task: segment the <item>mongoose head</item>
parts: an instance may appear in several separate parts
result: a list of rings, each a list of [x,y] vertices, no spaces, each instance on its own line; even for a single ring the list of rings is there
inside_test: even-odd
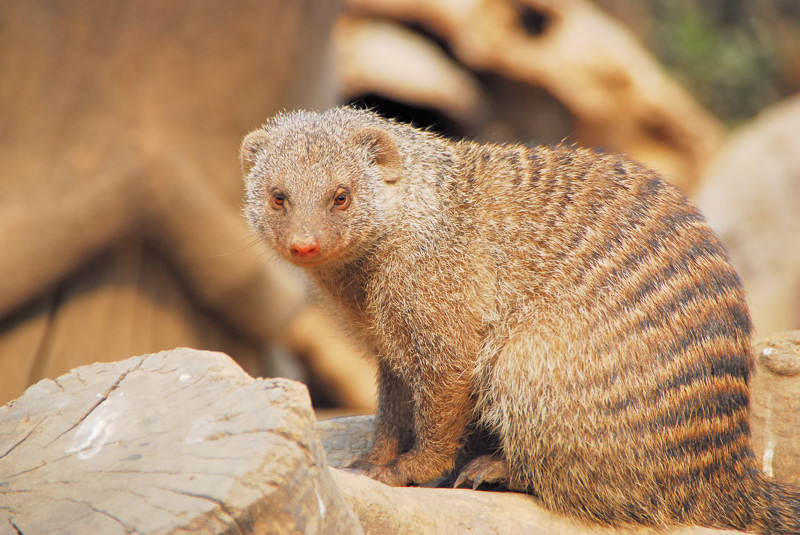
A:
[[[247,135],[241,146],[241,162],[247,188],[245,211],[251,227],[281,255],[293,264],[304,267],[351,261],[365,253],[382,227],[381,222],[392,199],[392,191],[402,171],[402,162],[397,144],[383,121],[372,114],[347,108],[339,108],[322,113],[298,112],[277,115],[262,127]]]

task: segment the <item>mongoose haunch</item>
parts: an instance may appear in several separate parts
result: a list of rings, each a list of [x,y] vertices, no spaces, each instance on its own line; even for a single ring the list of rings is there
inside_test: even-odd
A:
[[[495,438],[496,449],[465,466],[458,481],[505,480],[508,486],[532,493],[549,509],[602,524],[695,524],[769,533],[800,533],[800,491],[777,483],[761,474],[750,444],[748,378],[753,364],[750,321],[740,283],[720,243],[696,209],[680,193],[643,166],[622,157],[583,149],[456,142],[352,108],[279,114],[244,139],[241,155],[247,189],[246,214],[253,229],[288,261],[304,269],[327,301],[378,356],[379,390],[375,445],[353,467],[390,486],[424,483],[453,469],[458,452],[470,434],[481,432]]]

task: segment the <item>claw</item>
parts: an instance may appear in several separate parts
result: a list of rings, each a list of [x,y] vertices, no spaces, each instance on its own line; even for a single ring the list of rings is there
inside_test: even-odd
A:
[[[454,488],[463,487],[465,483],[471,482],[473,490],[475,490],[484,483],[499,483],[511,488],[509,484],[509,473],[508,466],[505,460],[489,455],[483,455],[470,461],[460,472],[453,485]]]

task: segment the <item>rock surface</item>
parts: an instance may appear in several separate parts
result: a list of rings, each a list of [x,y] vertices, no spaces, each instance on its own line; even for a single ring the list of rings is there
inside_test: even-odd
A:
[[[0,408],[0,533],[147,533],[361,533],[358,521],[343,501],[327,469],[324,452],[315,433],[315,420],[304,385],[286,380],[254,380],[223,354],[180,349],[111,363],[80,367],[54,381],[46,379],[30,387],[20,399]]]

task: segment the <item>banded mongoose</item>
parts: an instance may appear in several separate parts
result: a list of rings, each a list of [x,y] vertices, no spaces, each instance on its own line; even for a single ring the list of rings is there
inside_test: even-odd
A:
[[[740,282],[722,246],[700,214],[683,195],[645,167],[621,156],[562,146],[493,145],[451,140],[362,111],[342,106],[319,114],[302,111],[277,115],[245,138],[240,152],[246,184],[246,215],[252,228],[286,260],[304,269],[323,297],[378,357],[379,389],[375,444],[352,467],[389,485],[422,484],[450,471],[466,438],[482,431],[495,439],[496,449],[464,466],[458,482],[502,481],[536,496],[548,509],[601,524],[693,524],[769,533],[800,533],[800,490],[777,483],[760,473],[750,444],[748,379],[753,365],[750,321]]]

